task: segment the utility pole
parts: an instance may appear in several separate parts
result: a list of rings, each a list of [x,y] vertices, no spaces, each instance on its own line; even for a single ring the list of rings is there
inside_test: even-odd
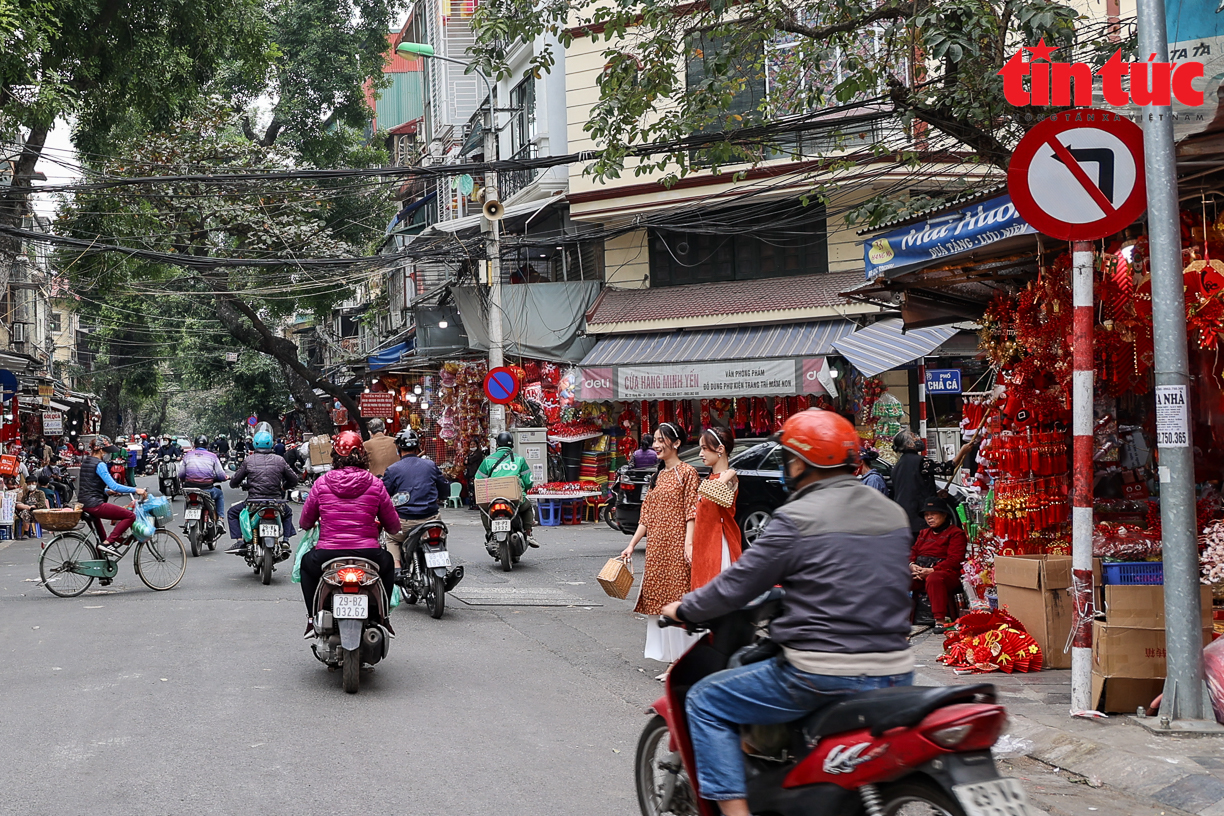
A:
[[[1204,708],[1200,591],[1191,429],[1188,419],[1189,378],[1180,232],[1178,222],[1178,190],[1171,106],[1142,107],[1148,222],[1150,246],[1161,519],[1162,523],[1167,664],[1166,680],[1159,714],[1162,721],[1206,719],[1211,710]],[[1154,55],[1157,61],[1168,62],[1165,0],[1137,0],[1139,54]]]
[[[489,279],[488,332],[489,338],[488,365],[489,371],[504,364],[504,348],[502,304],[502,285],[500,263],[500,231],[499,218],[488,221],[489,229],[486,239],[486,251]],[[495,124],[495,101],[492,86],[489,90],[489,107],[484,138],[484,157],[486,163],[492,163],[498,156],[498,134]],[[506,430],[505,406],[491,403],[489,429],[492,437]],[[498,200],[498,174],[491,166],[486,172],[484,200]]]

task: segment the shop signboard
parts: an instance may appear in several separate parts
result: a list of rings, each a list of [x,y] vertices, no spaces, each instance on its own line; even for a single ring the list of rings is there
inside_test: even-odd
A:
[[[63,416],[61,412],[44,411],[42,414],[42,426],[43,434],[49,436],[63,436]]]
[[[962,373],[960,369],[949,369],[943,370],[931,369],[926,371],[926,388],[928,395],[949,394],[960,394],[962,390]]]
[[[44,384],[38,384],[38,395],[41,397],[50,397],[54,396],[54,385]]]
[[[1169,43],[1169,59],[1176,64],[1195,60],[1203,65],[1203,77],[1193,82],[1194,89],[1203,91],[1203,102],[1198,105],[1187,104],[1173,95],[1172,104],[1175,138],[1179,141],[1187,136],[1207,130],[1219,116],[1219,103],[1217,91],[1224,82],[1224,16],[1218,3],[1203,2],[1203,0],[1165,0],[1166,26]]]
[[[373,392],[362,394],[360,400],[361,416],[366,417],[388,419],[393,419],[395,415],[395,403],[394,394],[390,392]]]
[[[1010,196],[1004,195],[986,201],[968,205],[954,212],[941,214],[925,221],[898,229],[869,240],[864,247],[866,278],[871,280],[887,273],[897,274],[947,257],[974,250],[1019,235],[1033,234],[1037,231],[1018,214]]]
[[[823,395],[832,391],[833,382],[824,358],[781,358],[757,360],[634,365],[584,368],[581,372],[576,396],[579,401],[706,399],[755,396],[779,396],[804,394]]]

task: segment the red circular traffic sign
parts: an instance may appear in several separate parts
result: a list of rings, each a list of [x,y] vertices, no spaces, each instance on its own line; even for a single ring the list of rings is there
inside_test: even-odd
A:
[[[1111,235],[1132,224],[1146,209],[1142,129],[1132,121],[1112,112],[1090,109],[1074,109],[1045,119],[1026,134],[1014,150],[1008,170],[1008,187],[1015,208],[1022,218],[1042,233],[1061,240],[1093,240]]]
[[[491,402],[498,404],[507,404],[514,401],[520,390],[520,384],[514,372],[509,367],[496,367],[489,371],[484,381],[484,392]]]

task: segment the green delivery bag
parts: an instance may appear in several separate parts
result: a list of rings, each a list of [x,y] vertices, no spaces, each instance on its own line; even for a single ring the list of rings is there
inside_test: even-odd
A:
[[[297,552],[291,578],[293,583],[301,583],[301,561],[306,552],[312,549],[318,544],[320,528],[317,523],[315,526],[304,532],[301,538]]]

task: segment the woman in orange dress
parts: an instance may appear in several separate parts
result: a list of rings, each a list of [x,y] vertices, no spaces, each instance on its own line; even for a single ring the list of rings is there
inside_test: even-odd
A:
[[[696,506],[694,532],[689,557],[691,564],[691,588],[695,590],[706,584],[740,557],[742,549],[741,531],[735,517],[735,493],[732,492],[730,506],[724,507],[706,495],[699,493]],[[730,429],[722,426],[714,426],[703,431],[699,439],[701,459],[712,471],[709,479],[736,491],[738,484],[735,471],[729,467],[729,454],[734,448],[734,436]]]
[[[655,430],[653,448],[661,461],[642,504],[640,524],[621,556],[630,559],[640,540],[647,538],[646,556],[640,593],[635,612],[648,616],[645,657],[669,663],[678,658],[693,642],[693,638],[679,627],[660,629],[655,619],[664,605],[679,600],[690,590],[691,578],[686,553],[691,549],[696,509],[697,489],[700,479],[695,469],[679,460],[678,452],[685,435],[678,425],[666,421]]]

